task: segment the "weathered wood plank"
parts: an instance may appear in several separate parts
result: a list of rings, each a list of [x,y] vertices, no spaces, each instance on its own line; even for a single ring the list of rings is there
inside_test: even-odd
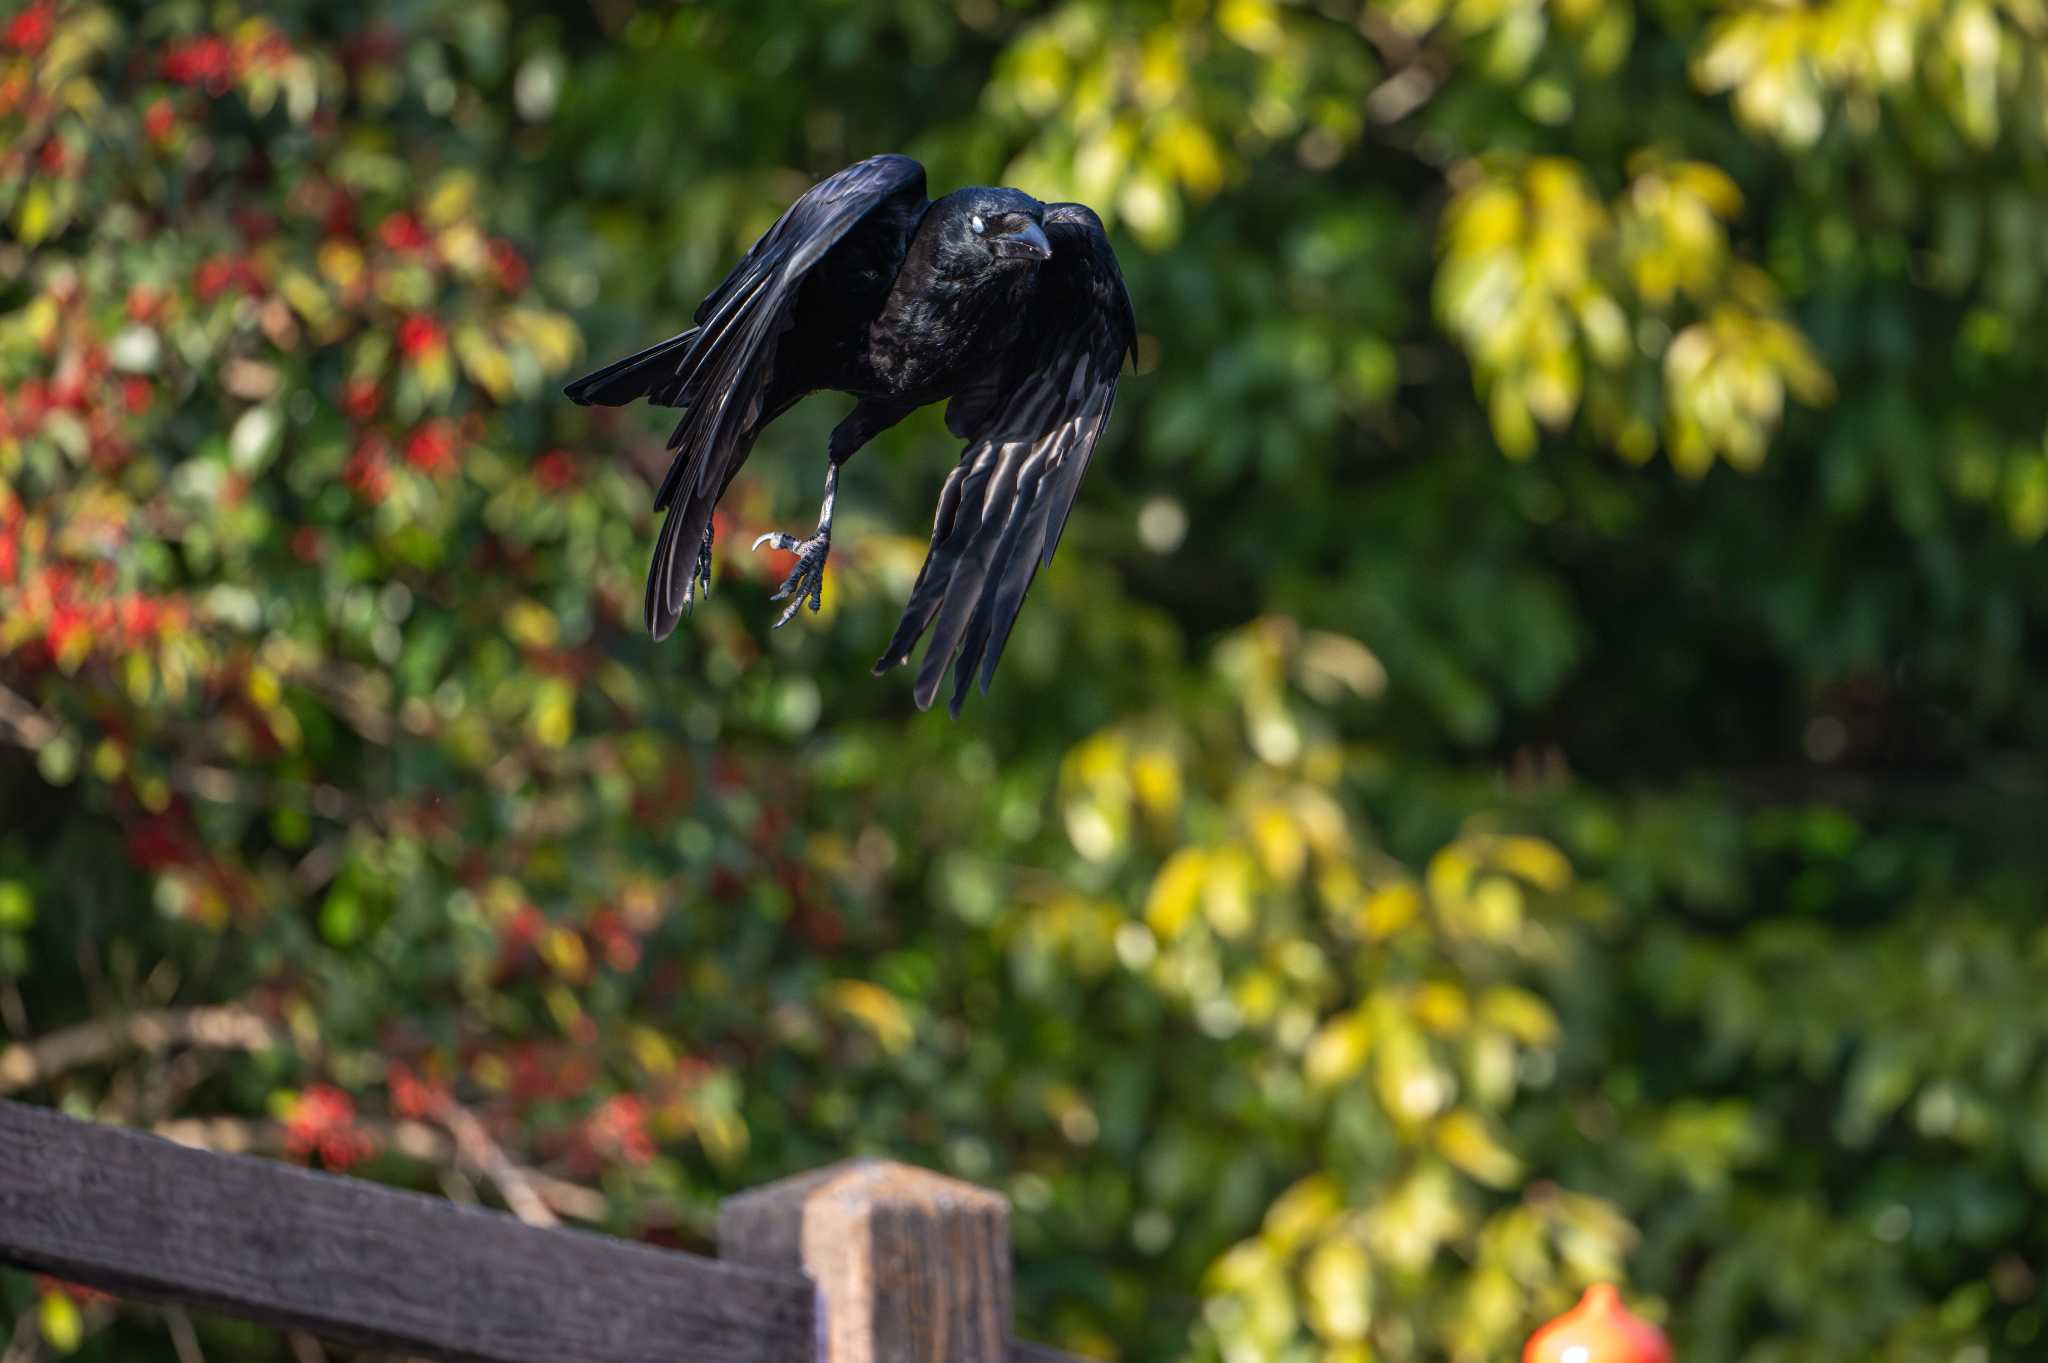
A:
[[[995,1192],[911,1166],[870,1159],[848,1161],[735,1196],[721,1207],[719,1227],[721,1258],[777,1271],[808,1273],[822,1300],[819,1363],[1005,1363],[1010,1356],[1011,1274],[1007,1200]]]
[[[194,1305],[364,1346],[485,1363],[811,1363],[814,1291],[798,1277],[679,1254],[579,1231],[528,1226],[507,1215],[260,1159],[191,1150],[143,1133],[79,1121],[45,1110],[0,1100],[0,1260],[124,1295]]]

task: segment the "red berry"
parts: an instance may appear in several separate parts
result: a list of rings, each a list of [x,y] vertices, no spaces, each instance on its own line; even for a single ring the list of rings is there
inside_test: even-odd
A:
[[[167,79],[179,84],[204,86],[210,95],[218,96],[226,92],[234,73],[234,55],[226,41],[215,35],[205,35],[173,44],[164,61],[164,73]]]
[[[387,247],[395,251],[416,250],[428,244],[429,238],[421,224],[409,213],[401,211],[388,214],[378,228],[380,238]]]
[[[39,52],[48,41],[53,31],[53,3],[49,0],[38,0],[16,15],[7,27],[4,39],[5,45],[21,52],[32,54]]]
[[[493,273],[498,286],[507,293],[516,293],[524,287],[528,278],[527,264],[516,248],[509,242],[503,239],[494,239],[488,247]]]
[[[374,418],[379,408],[381,397],[378,386],[374,380],[360,377],[347,380],[342,389],[341,404],[344,412],[356,422],[367,422]]]
[[[535,462],[534,477],[537,484],[546,491],[559,492],[573,485],[577,478],[577,469],[573,458],[567,451],[556,449],[543,455]]]
[[[194,280],[194,290],[201,302],[210,302],[227,288],[236,273],[234,261],[225,256],[216,256],[209,259],[199,267]]]
[[[158,142],[166,141],[174,129],[176,121],[176,113],[174,107],[168,99],[160,98],[151,103],[143,117],[143,127],[146,135],[152,140]]]
[[[416,314],[407,317],[398,328],[397,339],[400,350],[408,359],[417,359],[442,347],[444,343],[444,333],[437,320],[425,314]]]
[[[415,430],[407,442],[405,456],[408,462],[422,471],[435,476],[454,471],[455,465],[455,432],[452,424],[444,419],[436,419],[425,423]]]
[[[381,503],[389,492],[392,480],[387,447],[381,438],[373,435],[364,439],[352,454],[343,469],[343,483],[371,504]]]

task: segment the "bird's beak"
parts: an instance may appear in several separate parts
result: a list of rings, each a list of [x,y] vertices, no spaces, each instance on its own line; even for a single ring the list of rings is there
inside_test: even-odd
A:
[[[1052,254],[1050,243],[1041,226],[1036,223],[1027,223],[1022,230],[996,238],[996,251],[999,256],[1026,258],[1041,260],[1049,259]]]

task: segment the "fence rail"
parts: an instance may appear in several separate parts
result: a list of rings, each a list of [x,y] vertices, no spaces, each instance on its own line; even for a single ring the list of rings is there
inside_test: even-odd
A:
[[[187,1148],[155,1136],[0,1100],[0,1260],[129,1297],[200,1307],[346,1343],[474,1363],[1080,1363],[1057,1350],[1011,1340],[1007,1201],[987,1189],[889,1161],[853,1160],[738,1195],[720,1211],[720,1259],[673,1252],[584,1231],[528,1225],[506,1214],[257,1158]]]

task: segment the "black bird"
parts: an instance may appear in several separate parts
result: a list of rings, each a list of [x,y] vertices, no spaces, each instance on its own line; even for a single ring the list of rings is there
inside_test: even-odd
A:
[[[978,669],[984,693],[1032,577],[1052,557],[1094,445],[1108,420],[1125,353],[1135,354],[1135,320],[1114,254],[1097,214],[1079,204],[1045,204],[1013,188],[970,187],[928,202],[924,168],[904,155],[877,155],[831,175],[799,198],[698,307],[691,329],[575,381],[565,391],[578,404],[622,405],[637,399],[687,409],[667,443],[674,456],[654,503],[667,511],[650,566],[644,616],[655,639],[667,638],[710,576],[713,510],[766,425],[810,392],[833,389],[859,400],[830,436],[824,498],[816,531],[808,540],[778,533],[757,539],[797,553],[797,564],[773,599],[791,598],[778,627],[807,599],[818,610],[839,467],[861,446],[920,406],[948,399],[947,428],[969,444],[941,494],[928,555],[876,675],[904,662],[928,627],[933,634],[914,687],[917,704],[926,709],[955,658],[954,715]]]

